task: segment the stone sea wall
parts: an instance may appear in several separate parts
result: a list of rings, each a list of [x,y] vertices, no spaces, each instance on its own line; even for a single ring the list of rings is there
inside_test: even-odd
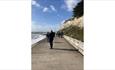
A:
[[[83,42],[82,42],[78,40],[65,35],[64,38],[75,48],[83,55],[84,55]]]

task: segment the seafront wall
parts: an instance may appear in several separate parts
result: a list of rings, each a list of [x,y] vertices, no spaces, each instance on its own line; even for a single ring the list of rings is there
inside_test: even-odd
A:
[[[83,42],[82,42],[78,40],[65,35],[64,34],[64,38],[75,48],[83,55],[84,55]]]

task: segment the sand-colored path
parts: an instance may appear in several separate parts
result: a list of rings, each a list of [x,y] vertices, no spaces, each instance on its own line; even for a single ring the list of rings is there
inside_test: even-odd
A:
[[[61,38],[57,38],[57,36],[54,41],[54,49],[48,49],[50,48],[48,42],[47,44],[47,40],[46,39],[38,43],[36,44],[38,45],[33,46],[32,51],[32,70],[83,70],[83,55],[82,55],[74,48],[69,44],[68,43],[65,39]]]

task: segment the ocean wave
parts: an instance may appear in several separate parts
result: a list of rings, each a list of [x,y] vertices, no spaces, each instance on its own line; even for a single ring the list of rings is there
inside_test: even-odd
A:
[[[44,35],[36,34],[32,34],[32,44],[34,44],[46,38],[46,36]]]

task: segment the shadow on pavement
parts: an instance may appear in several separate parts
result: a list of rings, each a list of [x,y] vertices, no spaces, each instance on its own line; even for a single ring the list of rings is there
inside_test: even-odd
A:
[[[59,48],[53,48],[53,50],[59,50],[70,51],[79,51],[76,49],[71,49]]]
[[[53,42],[56,43],[65,43],[63,42]]]

